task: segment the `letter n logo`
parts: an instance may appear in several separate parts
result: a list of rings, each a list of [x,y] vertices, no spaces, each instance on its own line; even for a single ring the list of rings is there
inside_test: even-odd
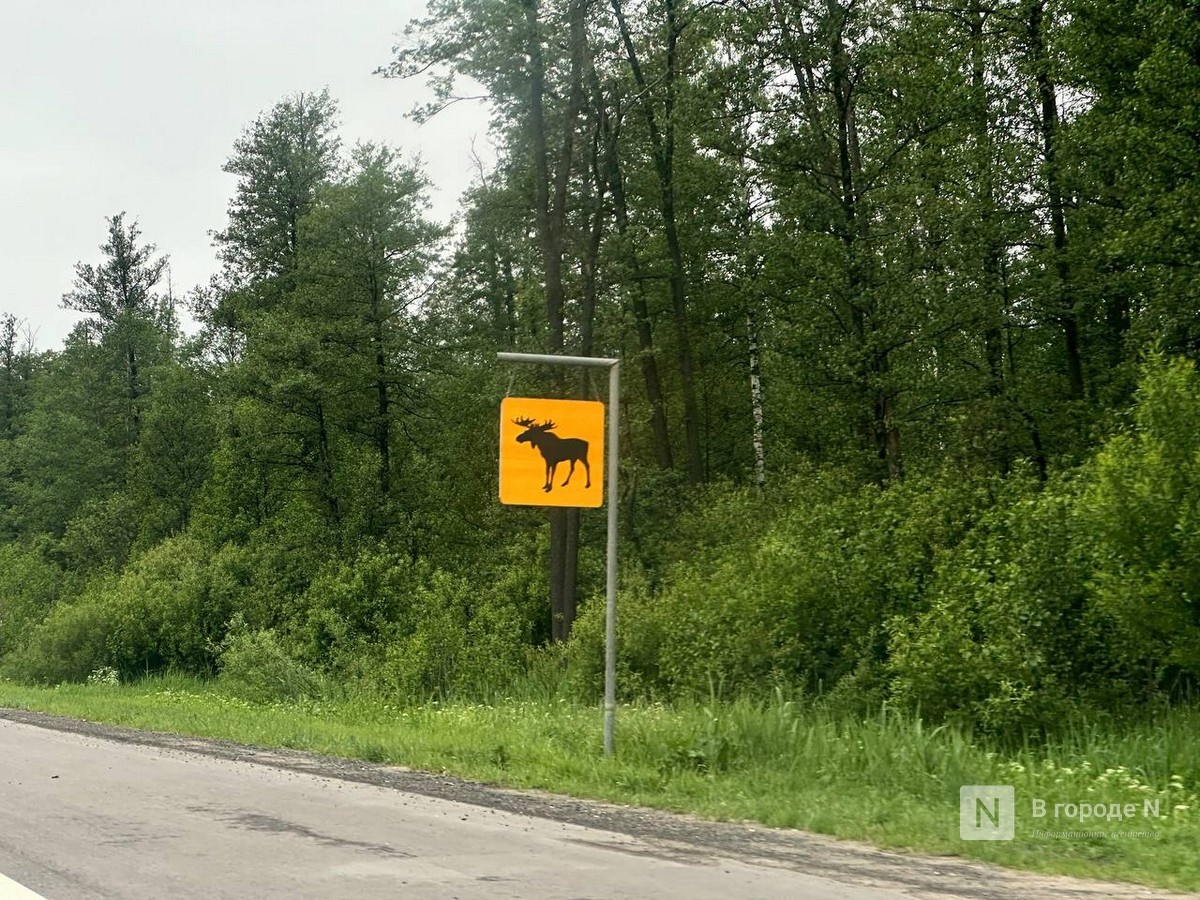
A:
[[[1013,840],[1015,836],[1015,791],[1012,785],[963,785],[960,789],[960,837],[964,840]]]

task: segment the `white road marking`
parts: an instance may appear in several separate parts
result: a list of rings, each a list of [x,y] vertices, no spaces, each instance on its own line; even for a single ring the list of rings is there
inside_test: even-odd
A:
[[[38,894],[1,874],[0,875],[0,900],[46,900]]]

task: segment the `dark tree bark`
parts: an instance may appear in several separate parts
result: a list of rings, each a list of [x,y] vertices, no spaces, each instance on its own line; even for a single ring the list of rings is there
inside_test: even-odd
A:
[[[628,296],[638,343],[638,360],[651,410],[651,422],[656,459],[660,468],[670,470],[674,465],[665,402],[654,343],[645,286],[645,278],[637,250],[629,241],[629,215],[620,160],[619,143],[621,117],[619,109],[614,116],[609,114],[593,67],[590,71],[595,108],[599,119],[602,141],[601,171],[597,173],[597,181],[603,180],[612,196],[613,211],[617,233],[626,243],[633,284]]]
[[[370,278],[372,327],[371,340],[373,351],[376,405],[375,442],[378,455],[378,476],[381,501],[386,501],[391,492],[391,406],[388,367],[384,330],[385,324],[384,298],[376,273],[372,272]]]
[[[666,0],[664,9],[667,40],[664,71],[662,79],[663,95],[662,128],[649,99],[650,90],[620,0],[612,0],[612,7],[616,16],[629,66],[643,99],[641,105],[646,121],[659,189],[660,212],[668,254],[669,268],[669,286],[684,409],[685,444],[689,478],[694,484],[703,481],[705,475],[700,436],[700,417],[696,395],[695,365],[691,343],[685,267],[677,223],[675,185],[676,117],[675,111],[679,37],[683,26],[678,22],[676,0]]]
[[[548,126],[545,118],[546,65],[542,47],[542,30],[539,0],[524,0],[529,64],[530,107],[530,136],[535,169],[535,213],[539,247],[544,268],[547,322],[548,327],[547,350],[551,354],[563,352],[565,333],[565,300],[563,280],[563,251],[566,231],[567,199],[577,123],[584,99],[582,72],[586,43],[584,28],[585,0],[572,0],[569,10],[570,71],[556,171],[551,173]],[[550,539],[549,575],[553,640],[560,641],[569,636],[575,613],[579,517],[565,508],[553,508],[549,511]]]
[[[1057,291],[1057,318],[1062,330],[1069,387],[1072,399],[1083,399],[1086,389],[1082,359],[1081,340],[1069,262],[1067,256],[1068,238],[1065,219],[1065,201],[1058,164],[1058,148],[1059,116],[1056,85],[1051,76],[1045,33],[1045,0],[1034,0],[1028,7],[1027,29],[1028,49],[1032,63],[1040,108],[1038,124],[1042,146],[1043,165],[1051,227],[1054,267]]]

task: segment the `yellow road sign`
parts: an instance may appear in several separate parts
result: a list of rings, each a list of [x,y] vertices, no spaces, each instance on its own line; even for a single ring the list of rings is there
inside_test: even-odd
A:
[[[500,424],[500,499],[503,504],[578,507],[600,507],[603,503],[605,406],[601,402],[509,397],[502,400]]]

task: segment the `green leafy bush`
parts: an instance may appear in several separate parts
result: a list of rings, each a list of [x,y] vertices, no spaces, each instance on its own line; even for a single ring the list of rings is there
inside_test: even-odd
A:
[[[1119,672],[1105,638],[1108,621],[1090,604],[1086,586],[1090,565],[1089,548],[1075,508],[1077,493],[1072,485],[1057,484],[1042,494],[998,505],[939,566],[930,589],[929,609],[912,619],[893,619],[890,663],[893,699],[935,720],[956,714],[1000,734],[1047,728],[1065,713],[1074,700],[1112,696]]]
[[[11,657],[10,668],[16,677],[42,683],[85,680],[90,673],[105,666],[115,668],[123,681],[150,673],[173,670],[202,674],[215,673],[216,654],[230,616],[230,595],[214,588],[210,558],[201,544],[185,536],[166,540],[129,565],[120,576],[106,571],[90,580],[79,596],[59,602],[30,636],[25,647]]]
[[[1094,547],[1095,571],[1091,580],[1097,602],[1116,621],[1119,631],[1112,638],[1122,658],[1131,664],[1144,663],[1152,669],[1154,681],[1168,687],[1194,687],[1200,675],[1200,377],[1190,360],[1154,358],[1147,364],[1138,392],[1131,429],[1106,443],[1090,468],[1088,488],[1082,497],[1082,509]]]
[[[828,690],[849,679],[855,684],[841,693],[873,704],[872,695],[882,699],[882,664],[886,659],[888,619],[920,609],[937,553],[953,545],[990,500],[988,483],[918,480],[886,488],[853,489],[838,472],[810,472],[784,483],[776,496],[764,500],[745,490],[718,495],[707,510],[695,512],[680,533],[707,535],[690,556],[680,547],[671,552],[677,559],[662,573],[657,590],[646,575],[627,569],[618,618],[622,694],[630,696],[756,692],[776,683],[804,683],[814,690]],[[574,681],[598,691],[602,670],[603,604],[591,603],[578,623],[572,654]],[[724,521],[733,522],[733,534],[720,532]]]
[[[296,602],[295,620],[290,626],[290,641],[299,657],[311,665],[328,667],[340,671],[353,666],[352,658],[365,650],[389,629],[399,627],[404,631],[413,627],[412,597],[421,579],[420,571],[409,559],[385,548],[374,548],[360,553],[354,560],[334,560],[326,564]]]
[[[14,545],[0,546],[0,660],[24,644],[32,632],[47,614],[59,595],[62,587],[62,572],[37,551]]]
[[[620,699],[659,699],[666,696],[669,687],[661,669],[662,646],[667,641],[670,623],[644,571],[633,567],[626,567],[619,579],[617,630],[617,690]],[[597,702],[604,696],[606,599],[600,595],[583,604],[560,662],[566,664],[565,687],[569,695],[586,702]]]
[[[219,663],[220,667],[219,685],[236,696],[258,703],[321,698],[329,693],[328,685],[320,675],[288,654],[273,630],[247,630],[243,618],[235,616],[228,636],[222,646]]]
[[[55,684],[63,682],[84,682],[93,671],[112,664],[113,656],[108,645],[109,626],[114,612],[107,603],[117,578],[109,573],[94,578],[77,599],[57,603],[42,622],[31,633],[27,642],[5,658],[5,673],[16,680],[44,684]]]
[[[524,672],[531,624],[520,605],[501,587],[483,588],[459,576],[432,570],[413,591],[408,619],[388,630],[376,682],[382,691],[406,703],[460,696],[485,698],[505,689]]]

